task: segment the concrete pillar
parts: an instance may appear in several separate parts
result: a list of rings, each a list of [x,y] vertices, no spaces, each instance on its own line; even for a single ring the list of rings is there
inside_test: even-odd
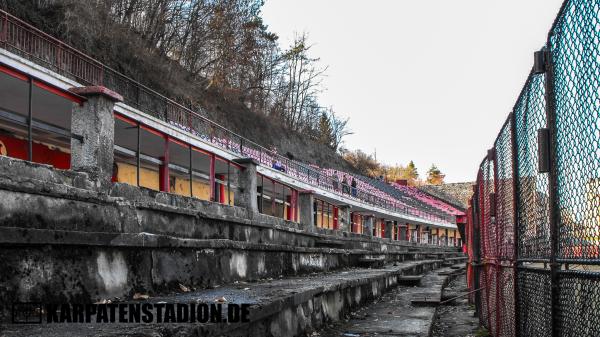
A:
[[[245,208],[251,212],[258,213],[257,187],[257,170],[258,162],[251,158],[234,159],[233,161],[244,168],[241,170],[237,170],[237,189],[234,195],[234,205]]]
[[[393,236],[393,230],[394,222],[392,221],[385,221],[385,229],[383,234],[384,238],[393,239],[392,234]]]
[[[314,218],[314,211],[315,213],[314,204],[314,196],[312,191],[300,191],[299,196],[298,205],[300,213],[300,223],[306,225],[310,227],[315,227]]]
[[[70,91],[87,99],[81,104],[75,104],[72,112],[71,123],[71,132],[82,137],[82,141],[75,139],[71,140],[71,166],[72,170],[87,172],[92,179],[97,181],[101,187],[109,188],[113,174],[114,154],[114,117],[113,110],[115,103],[123,100],[122,96],[104,87],[96,86],[71,88]]]
[[[351,206],[345,205],[341,205],[343,206],[338,206],[338,216],[339,230],[343,232],[351,232],[351,218],[350,214]]]
[[[365,221],[363,222],[365,223],[364,228],[364,234],[368,235],[369,236],[373,236],[374,217],[372,216],[364,216]]]
[[[403,241],[407,241],[408,237],[408,233],[407,235],[408,229],[408,224],[404,223],[406,224],[401,225],[400,224],[398,229],[399,235],[399,240]]]

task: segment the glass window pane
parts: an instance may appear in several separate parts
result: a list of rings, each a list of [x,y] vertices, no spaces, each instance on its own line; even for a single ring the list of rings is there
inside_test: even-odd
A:
[[[160,168],[163,163],[165,147],[165,138],[161,135],[141,127],[140,134],[140,186],[155,190],[160,190]]]
[[[73,101],[46,90],[35,85],[32,85],[32,108],[34,120],[39,121],[45,124],[65,130],[71,130],[71,113],[73,106]]]
[[[33,149],[33,161],[45,164],[49,164],[61,169],[70,169],[70,145],[71,117],[73,105],[72,101],[68,99],[34,85],[32,87],[32,107],[33,125],[32,129]]]
[[[229,167],[228,162],[220,158],[216,158],[215,163],[215,177],[216,191],[215,189],[216,195],[216,201],[227,204],[228,202],[228,187]]]
[[[208,154],[201,151],[197,149],[193,148],[192,151],[192,168],[193,176],[192,193],[194,197],[204,200],[210,200],[210,182],[209,178],[210,172],[210,157]]]
[[[27,124],[29,85],[28,81],[16,78],[4,73],[0,72],[0,153],[11,157],[28,160],[28,129]]]
[[[274,185],[275,207],[275,211],[274,216],[282,218],[284,217],[284,187],[282,184],[276,183]]]
[[[264,178],[263,183],[263,214],[270,215],[274,215],[273,199],[274,187],[273,183],[270,179]]]
[[[321,200],[316,200],[314,206],[316,217],[315,225],[320,228],[322,228],[322,205],[320,201]]]
[[[227,178],[228,183],[229,181],[229,186],[228,195],[229,205],[235,205],[235,191],[237,190],[238,186],[237,178],[241,172],[242,168],[230,163],[229,174]]]
[[[169,147],[169,172],[170,192],[180,195],[187,196],[191,196],[190,177],[190,147],[171,140],[168,145]]]
[[[25,80],[16,78],[0,71],[0,107],[2,110],[18,114],[22,116],[28,116],[28,101],[29,83]]]
[[[324,228],[326,228],[330,229],[331,219],[330,206],[328,203],[324,203],[324,213],[325,213],[324,217],[325,225],[324,223]]]
[[[285,204],[284,211],[284,218],[293,221],[293,215],[294,211],[293,211],[291,203],[292,195],[292,189],[286,186],[284,188],[284,196],[283,194]]]
[[[257,175],[257,201],[258,209],[260,213],[264,213],[263,210],[263,203],[264,199],[263,198],[263,179],[262,175],[258,174]]]
[[[125,183],[137,186],[137,154],[138,126],[115,117],[115,145],[114,143],[115,152],[114,156],[115,164],[113,170],[113,181],[116,182]]]

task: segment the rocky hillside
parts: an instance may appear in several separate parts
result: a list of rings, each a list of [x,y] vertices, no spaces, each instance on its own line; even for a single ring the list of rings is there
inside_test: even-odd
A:
[[[475,182],[465,182],[461,183],[450,183],[439,185],[427,185],[421,186],[418,188],[453,205],[465,209],[468,207],[468,201],[473,193],[472,186]]]

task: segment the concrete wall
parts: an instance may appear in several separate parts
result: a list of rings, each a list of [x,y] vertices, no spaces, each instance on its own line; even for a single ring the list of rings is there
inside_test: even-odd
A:
[[[240,280],[245,281],[326,271],[358,265],[360,258],[366,255],[381,255],[387,261],[399,261],[422,258],[432,253],[454,256],[457,251],[436,247],[418,247],[413,245],[344,232],[320,229],[252,212],[245,208],[229,206],[122,184],[113,184],[107,192],[84,173],[56,170],[47,166],[0,156],[0,262],[0,302],[11,303],[15,301],[41,301],[86,302],[106,298],[128,296],[135,292],[159,292],[167,290],[181,283],[191,287],[208,287]]]

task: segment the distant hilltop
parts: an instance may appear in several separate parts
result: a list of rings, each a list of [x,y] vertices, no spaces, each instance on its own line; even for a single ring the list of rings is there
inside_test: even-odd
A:
[[[475,182],[463,182],[459,183],[450,183],[439,185],[427,185],[419,186],[418,188],[425,192],[443,200],[455,206],[465,209],[468,207],[468,201],[472,194],[473,193],[472,186]]]

